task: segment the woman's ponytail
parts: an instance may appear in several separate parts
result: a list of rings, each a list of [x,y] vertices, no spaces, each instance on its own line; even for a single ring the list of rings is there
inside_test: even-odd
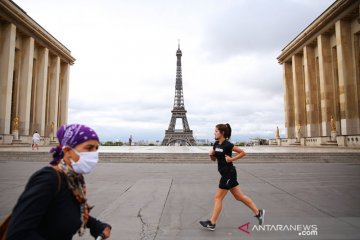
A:
[[[230,124],[226,123],[227,124],[217,124],[216,127],[224,136],[225,139],[230,139],[231,135],[231,130],[232,132]]]
[[[225,138],[230,139],[231,138],[231,134],[232,130],[230,124],[228,123],[226,123],[227,129],[227,131],[225,131],[226,135],[224,133]]]

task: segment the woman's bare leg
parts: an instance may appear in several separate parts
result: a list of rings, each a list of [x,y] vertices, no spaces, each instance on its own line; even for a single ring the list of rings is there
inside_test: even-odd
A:
[[[224,198],[228,192],[228,190],[219,188],[216,192],[214,200],[214,207],[212,216],[210,220],[212,224],[215,224],[219,216],[222,209],[222,202]]]
[[[236,200],[240,201],[242,202],[252,210],[255,215],[257,215],[259,213],[259,209],[257,208],[255,204],[252,200],[252,199],[242,193],[242,192],[239,185],[231,189],[230,190],[231,194],[232,193]]]

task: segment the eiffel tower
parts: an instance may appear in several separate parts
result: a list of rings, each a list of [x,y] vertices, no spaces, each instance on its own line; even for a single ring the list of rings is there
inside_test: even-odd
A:
[[[165,136],[162,142],[162,146],[176,145],[185,146],[185,145],[192,146],[196,145],[195,138],[194,140],[192,129],[191,131],[186,116],[186,112],[184,105],[183,89],[182,78],[182,74],[181,61],[182,53],[180,49],[180,42],[178,45],[178,49],[176,53],[177,58],[176,79],[175,90],[174,107],[173,105],[172,115],[168,130],[165,131]],[[175,129],[177,119],[182,119],[182,129]]]

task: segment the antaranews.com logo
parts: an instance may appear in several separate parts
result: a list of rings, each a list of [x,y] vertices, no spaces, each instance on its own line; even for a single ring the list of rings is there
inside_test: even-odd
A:
[[[254,225],[251,229],[252,232],[268,231],[281,232],[286,232],[284,231],[291,232],[295,232],[300,236],[317,236],[318,234],[318,228],[316,224],[309,225],[297,224],[278,224],[274,225],[272,224],[269,224],[265,225]],[[248,222],[244,224],[240,226],[239,227],[239,231],[240,230],[250,235],[250,222]]]

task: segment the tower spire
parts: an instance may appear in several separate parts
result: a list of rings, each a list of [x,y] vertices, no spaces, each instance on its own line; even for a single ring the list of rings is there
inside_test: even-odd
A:
[[[175,95],[174,104],[174,108],[184,108],[183,90],[182,77],[182,71],[181,62],[182,52],[180,49],[180,39],[178,39],[178,49],[176,52],[177,59],[176,76]]]

